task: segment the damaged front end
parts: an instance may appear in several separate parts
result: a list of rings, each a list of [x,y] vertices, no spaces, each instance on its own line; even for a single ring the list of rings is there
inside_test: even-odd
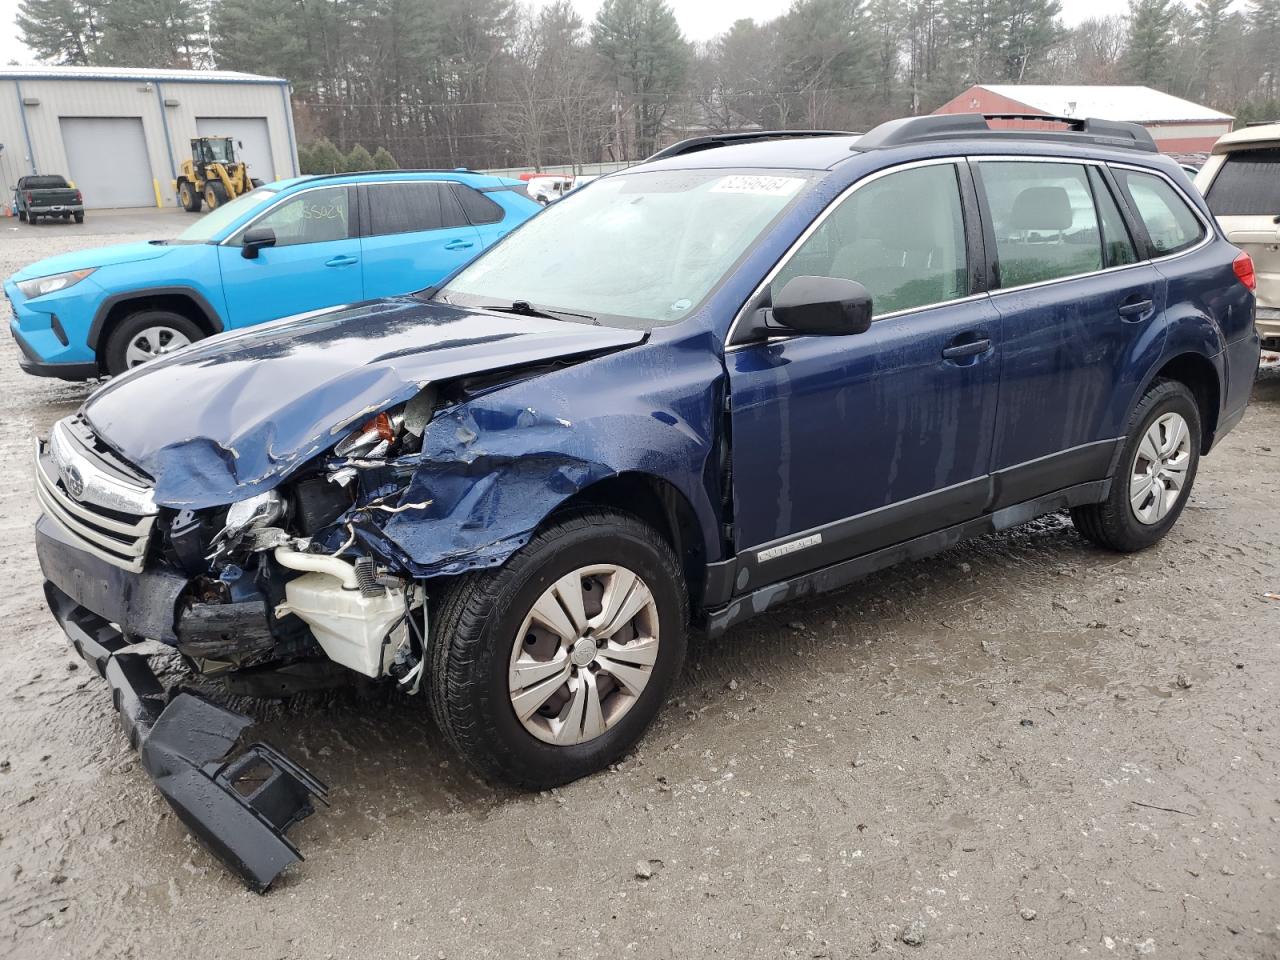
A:
[[[59,422],[37,452],[37,487],[42,511],[35,537],[50,607],[75,648],[107,679],[127,733],[147,771],[185,823],[254,890],[264,890],[284,867],[302,857],[283,834],[324,800],[325,789],[315,777],[264,745],[233,749],[251,721],[190,691],[164,685],[141,641],[159,641],[176,651],[189,668],[235,695],[276,696],[358,680],[393,683],[413,695],[424,681],[429,579],[503,562],[556,501],[610,471],[575,456],[567,418],[483,404],[505,388],[637,343],[641,334],[541,324],[517,330],[508,318],[433,313],[414,329],[398,303],[358,312],[343,348],[369,352],[361,363],[342,362],[342,373],[318,370],[334,364],[332,320],[323,321],[309,354],[299,346],[318,328],[302,326],[268,340],[262,332],[230,340],[220,349],[202,345],[118,379],[93,395],[78,414]],[[181,382],[194,403],[149,419],[138,415]],[[447,375],[436,381],[420,375],[428,352]],[[280,384],[292,364],[300,384],[288,398]]]

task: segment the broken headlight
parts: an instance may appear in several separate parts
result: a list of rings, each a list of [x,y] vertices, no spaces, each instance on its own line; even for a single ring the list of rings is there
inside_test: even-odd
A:
[[[429,386],[409,401],[375,415],[336,444],[333,450],[334,457],[349,460],[383,460],[420,450],[423,432],[435,409],[436,397],[434,389]]]
[[[272,490],[233,503],[228,509],[223,529],[213,538],[211,558],[234,550],[249,532],[269,528],[285,515],[285,501],[279,493]]]

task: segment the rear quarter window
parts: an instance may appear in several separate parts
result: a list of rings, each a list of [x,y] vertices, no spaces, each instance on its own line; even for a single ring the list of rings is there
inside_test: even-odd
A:
[[[1205,227],[1188,203],[1170,183],[1160,176],[1117,167],[1114,172],[1126,193],[1133,208],[1145,226],[1152,248],[1152,255],[1158,257],[1176,254],[1196,245],[1205,235]]]
[[[500,222],[504,216],[504,210],[499,204],[469,186],[454,182],[452,189],[471,223],[475,225],[482,225]]]
[[[1280,215],[1280,149],[1255,149],[1229,153],[1207,191],[1206,199],[1214,216]]]

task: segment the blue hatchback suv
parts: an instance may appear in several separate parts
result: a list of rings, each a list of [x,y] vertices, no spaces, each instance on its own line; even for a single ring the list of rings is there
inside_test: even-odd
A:
[[[27,266],[4,283],[14,313],[10,328],[22,352],[21,367],[32,374],[74,380],[113,375],[212,334],[302,312],[410,292],[438,282],[541,209],[519,181],[460,171],[399,171],[296,178],[259,187],[195,221],[175,239],[110,246],[52,257]]]
[[[690,140],[569,195],[434,289],[242,332],[157,361],[101,387],[39,447],[37,545],[50,607],[80,653],[105,675],[148,771],[193,829],[259,890],[298,855],[281,831],[308,812],[322,784],[263,745],[222,760],[248,719],[189,693],[167,697],[137,640],[160,640],[233,692],[277,694],[358,674],[423,696],[443,734],[485,775],[544,788],[599,770],[634,747],[678,677],[690,626],[715,634],[791,598],[841,586],[873,571],[1056,511],[1067,511],[1083,537],[1107,549],[1132,552],[1160,541],[1183,511],[1202,458],[1243,416],[1258,362],[1251,260],[1223,239],[1203,200],[1140,126],[1064,119],[1059,130],[994,130],[978,115],[894,120],[864,135],[755,134]],[[235,788],[246,768],[270,771],[262,789]]]

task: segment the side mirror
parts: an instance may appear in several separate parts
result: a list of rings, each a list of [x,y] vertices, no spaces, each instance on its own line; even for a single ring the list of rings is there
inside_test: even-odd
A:
[[[775,322],[799,333],[815,335],[847,335],[864,333],[871,326],[872,302],[870,294],[861,283],[841,278],[798,276],[790,280],[774,298],[772,306],[772,317]]]
[[[246,231],[241,238],[242,250],[242,256],[246,259],[258,259],[260,249],[276,246],[276,237],[273,229],[269,227],[255,227]]]

